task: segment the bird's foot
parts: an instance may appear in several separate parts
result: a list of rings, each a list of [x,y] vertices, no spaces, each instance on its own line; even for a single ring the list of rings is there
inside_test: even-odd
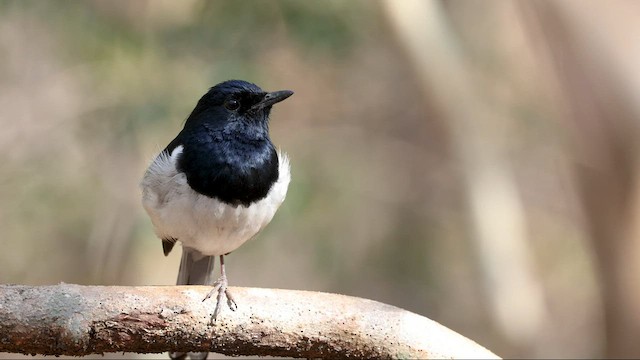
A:
[[[237,305],[233,297],[228,289],[228,281],[225,274],[223,275],[214,282],[212,290],[209,292],[203,300],[204,301],[210,298],[217,292],[217,300],[215,309],[213,314],[211,318],[211,323],[215,322],[219,313],[221,309],[221,304],[223,296],[226,296],[227,304],[232,311],[234,311],[237,309]]]

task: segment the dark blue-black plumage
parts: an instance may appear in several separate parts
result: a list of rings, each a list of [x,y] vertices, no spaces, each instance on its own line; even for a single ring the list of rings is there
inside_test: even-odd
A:
[[[267,93],[255,84],[237,80],[230,80],[212,87],[200,100],[188,118],[183,129],[164,151],[170,154],[176,147],[183,145],[183,150],[177,162],[178,170],[185,173],[189,186],[197,192],[229,204],[246,206],[265,197],[278,178],[278,158],[276,150],[269,136],[269,115],[272,105],[290,96],[293,92],[287,91]]]

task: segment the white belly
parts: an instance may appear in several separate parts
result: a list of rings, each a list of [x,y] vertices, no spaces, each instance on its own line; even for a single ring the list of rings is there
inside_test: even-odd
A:
[[[234,250],[255,235],[269,223],[280,205],[284,201],[290,180],[290,168],[287,156],[279,152],[279,177],[270,190],[265,198],[247,207],[241,205],[233,206],[195,192],[188,186],[186,175],[176,170],[176,158],[182,153],[183,147],[179,145],[170,156],[162,153],[153,161],[143,178],[141,185],[143,193],[142,202],[153,223],[155,232],[162,239],[172,238],[182,242],[183,246],[195,249],[205,255],[224,255]]]

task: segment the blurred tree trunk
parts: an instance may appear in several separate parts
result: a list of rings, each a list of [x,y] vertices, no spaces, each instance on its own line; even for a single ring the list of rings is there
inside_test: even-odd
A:
[[[505,136],[501,130],[507,116],[503,109],[490,106],[492,102],[490,93],[476,90],[484,88],[473,75],[474,68],[447,17],[440,2],[416,0],[384,1],[386,13],[400,43],[405,49],[420,84],[431,101],[444,116],[443,122],[450,131],[453,151],[459,160],[472,231],[471,237],[474,242],[486,296],[491,307],[491,314],[499,331],[512,342],[521,346],[531,345],[537,339],[548,319],[541,282],[537,275],[527,234],[526,216],[513,171],[508,162],[505,149]]]
[[[582,200],[585,219],[589,230],[600,276],[601,294],[604,307],[606,341],[605,358],[640,357],[640,343],[637,338],[640,331],[640,183],[638,179],[638,121],[639,117],[637,91],[640,87],[638,76],[638,37],[640,26],[637,15],[640,8],[633,2],[616,2],[616,6],[607,7],[606,2],[570,1],[526,3],[524,15],[535,15],[536,21],[529,21],[533,34],[540,35],[539,51],[548,51],[556,76],[560,82],[568,115],[566,117],[575,157],[575,176]],[[620,38],[634,41],[615,44],[614,39]],[[628,16],[635,17],[635,21],[624,21]]]

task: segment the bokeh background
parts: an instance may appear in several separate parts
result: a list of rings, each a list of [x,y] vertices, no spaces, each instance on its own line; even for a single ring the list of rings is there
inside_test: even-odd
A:
[[[33,284],[73,283],[115,285],[174,284],[180,255],[179,248],[166,259],[140,204],[138,183],[150,159],[175,136],[198,99],[212,85],[231,78],[250,80],[269,90],[293,89],[296,95],[274,108],[271,124],[272,140],[290,155],[294,174],[287,199],[268,229],[227,258],[231,285],[327,291],[374,299],[427,316],[506,357],[640,357],[640,158],[640,3],[632,1],[391,1],[196,1],[188,0],[1,1],[0,10],[0,283]]]

